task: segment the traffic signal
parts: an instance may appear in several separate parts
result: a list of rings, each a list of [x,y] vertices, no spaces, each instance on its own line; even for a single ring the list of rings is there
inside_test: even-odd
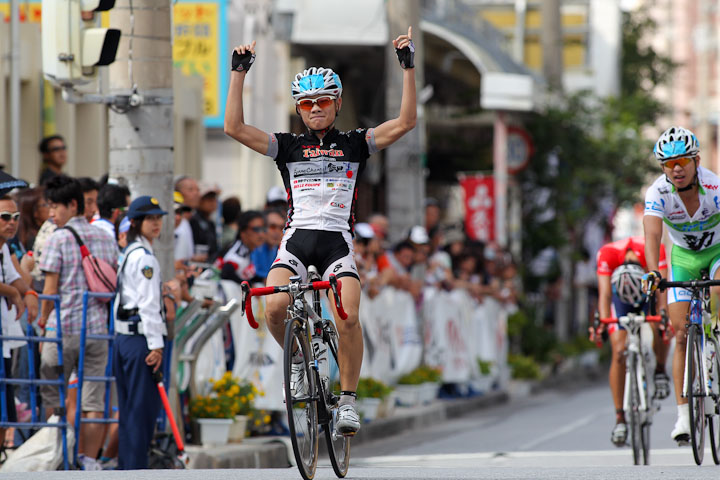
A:
[[[115,0],[42,0],[42,28],[43,72],[46,78],[57,85],[64,86],[80,85],[92,81],[96,72],[96,67],[108,65],[115,60],[121,34],[120,29],[96,28],[95,13],[112,9],[115,5]]]

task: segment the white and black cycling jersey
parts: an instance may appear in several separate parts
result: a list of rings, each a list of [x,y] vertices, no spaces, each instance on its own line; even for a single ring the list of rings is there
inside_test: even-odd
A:
[[[320,140],[312,133],[296,134],[280,133],[270,134],[267,155],[274,159],[281,173],[288,197],[289,208],[286,228],[291,228],[339,232],[352,231],[355,221],[354,214],[358,179],[365,167],[367,158],[378,150],[375,142],[374,129],[358,129],[347,132],[341,132],[333,128]]]

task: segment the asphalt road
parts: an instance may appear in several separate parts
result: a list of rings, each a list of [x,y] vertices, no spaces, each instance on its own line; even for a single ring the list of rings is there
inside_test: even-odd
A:
[[[676,411],[672,398],[664,401],[661,410],[655,415],[651,438],[651,467],[632,466],[632,456],[629,448],[616,448],[609,441],[613,421],[613,410],[608,389],[603,382],[573,391],[563,390],[547,392],[487,409],[425,429],[408,432],[379,441],[358,445],[352,451],[351,468],[347,478],[400,479],[449,479],[456,478],[533,479],[537,478],[570,479],[611,478],[616,479],[699,478],[717,478],[720,474],[720,467],[715,467],[708,449],[703,467],[695,466],[690,448],[678,448],[669,437]],[[130,478],[126,472],[54,472],[39,474],[8,475],[3,478],[62,479],[110,479],[131,478],[135,480],[156,479],[299,479],[296,469],[269,469],[265,470],[157,471],[133,472]],[[315,478],[330,479],[335,477],[325,458]]]

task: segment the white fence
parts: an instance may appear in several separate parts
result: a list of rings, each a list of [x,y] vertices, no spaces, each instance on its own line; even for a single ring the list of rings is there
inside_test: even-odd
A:
[[[507,313],[497,301],[489,298],[479,304],[463,290],[446,291],[429,288],[424,291],[422,305],[419,309],[411,296],[406,292],[386,287],[379,295],[371,299],[365,296],[361,299],[360,316],[365,344],[361,376],[376,378],[393,386],[402,375],[411,371],[423,362],[442,369],[444,383],[471,385],[481,378],[477,362],[478,358],[492,363],[493,382],[503,385],[508,377],[507,360]],[[233,375],[253,381],[266,395],[256,399],[256,408],[284,410],[282,390],[283,377],[282,350],[266,329],[264,322],[264,301],[253,297],[253,306],[260,328],[254,331],[248,324],[243,312],[238,309],[230,319],[235,351]],[[225,371],[224,349],[222,334],[219,330],[206,344],[201,352],[196,365],[195,380],[200,392],[208,378],[219,378]],[[221,281],[221,289],[226,299],[242,297],[239,285],[231,281]]]

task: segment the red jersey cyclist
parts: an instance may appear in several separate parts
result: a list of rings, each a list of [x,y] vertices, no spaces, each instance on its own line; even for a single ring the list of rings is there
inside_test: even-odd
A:
[[[647,305],[641,287],[642,277],[647,271],[644,248],[646,243],[642,237],[631,237],[604,245],[597,253],[597,267],[599,302],[599,313],[601,318],[618,318],[629,313],[638,313],[646,310]],[[623,327],[616,324],[609,324],[607,330],[611,341],[612,359],[609,374],[609,382],[616,414],[616,423],[611,434],[611,441],[618,447],[625,446],[627,438],[627,427],[624,414],[623,403],[625,376],[625,354],[627,333]],[[656,396],[661,399],[669,396],[669,379],[665,372],[665,363],[668,350],[657,330],[654,336],[653,348],[655,353],[656,363],[654,378]],[[664,272],[666,268],[665,250],[661,248],[660,253],[659,268]],[[659,295],[658,308],[665,308],[664,295]],[[604,328],[602,323],[597,333],[601,334]],[[657,324],[652,325],[657,329]]]
[[[414,127],[416,122],[416,94],[414,68],[414,46],[409,27],[407,35],[401,35],[392,41],[403,71],[403,88],[399,116],[373,128],[341,132],[335,128],[335,120],[342,107],[342,86],[339,76],[329,68],[312,67],[297,74],[290,87],[296,110],[308,131],[302,134],[266,133],[244,122],[242,100],[244,79],[255,58],[255,43],[235,47],[225,118],[225,133],[246,146],[274,159],[283,179],[289,202],[288,219],[280,247],[267,279],[267,286],[287,285],[291,276],[299,275],[306,279],[308,266],[315,265],[325,281],[332,273],[342,280],[342,299],[348,318],[340,320],[331,301],[339,336],[339,361],[341,392],[336,428],[342,435],[354,435],[360,427],[359,417],[355,409],[355,395],[363,357],[363,338],[358,316],[361,287],[354,259],[352,238],[358,179],[370,155],[391,145]],[[270,332],[279,344],[283,345],[286,311],[290,299],[284,294],[267,296],[266,316]],[[296,391],[306,388],[299,357],[298,368],[293,368],[290,388]]]

